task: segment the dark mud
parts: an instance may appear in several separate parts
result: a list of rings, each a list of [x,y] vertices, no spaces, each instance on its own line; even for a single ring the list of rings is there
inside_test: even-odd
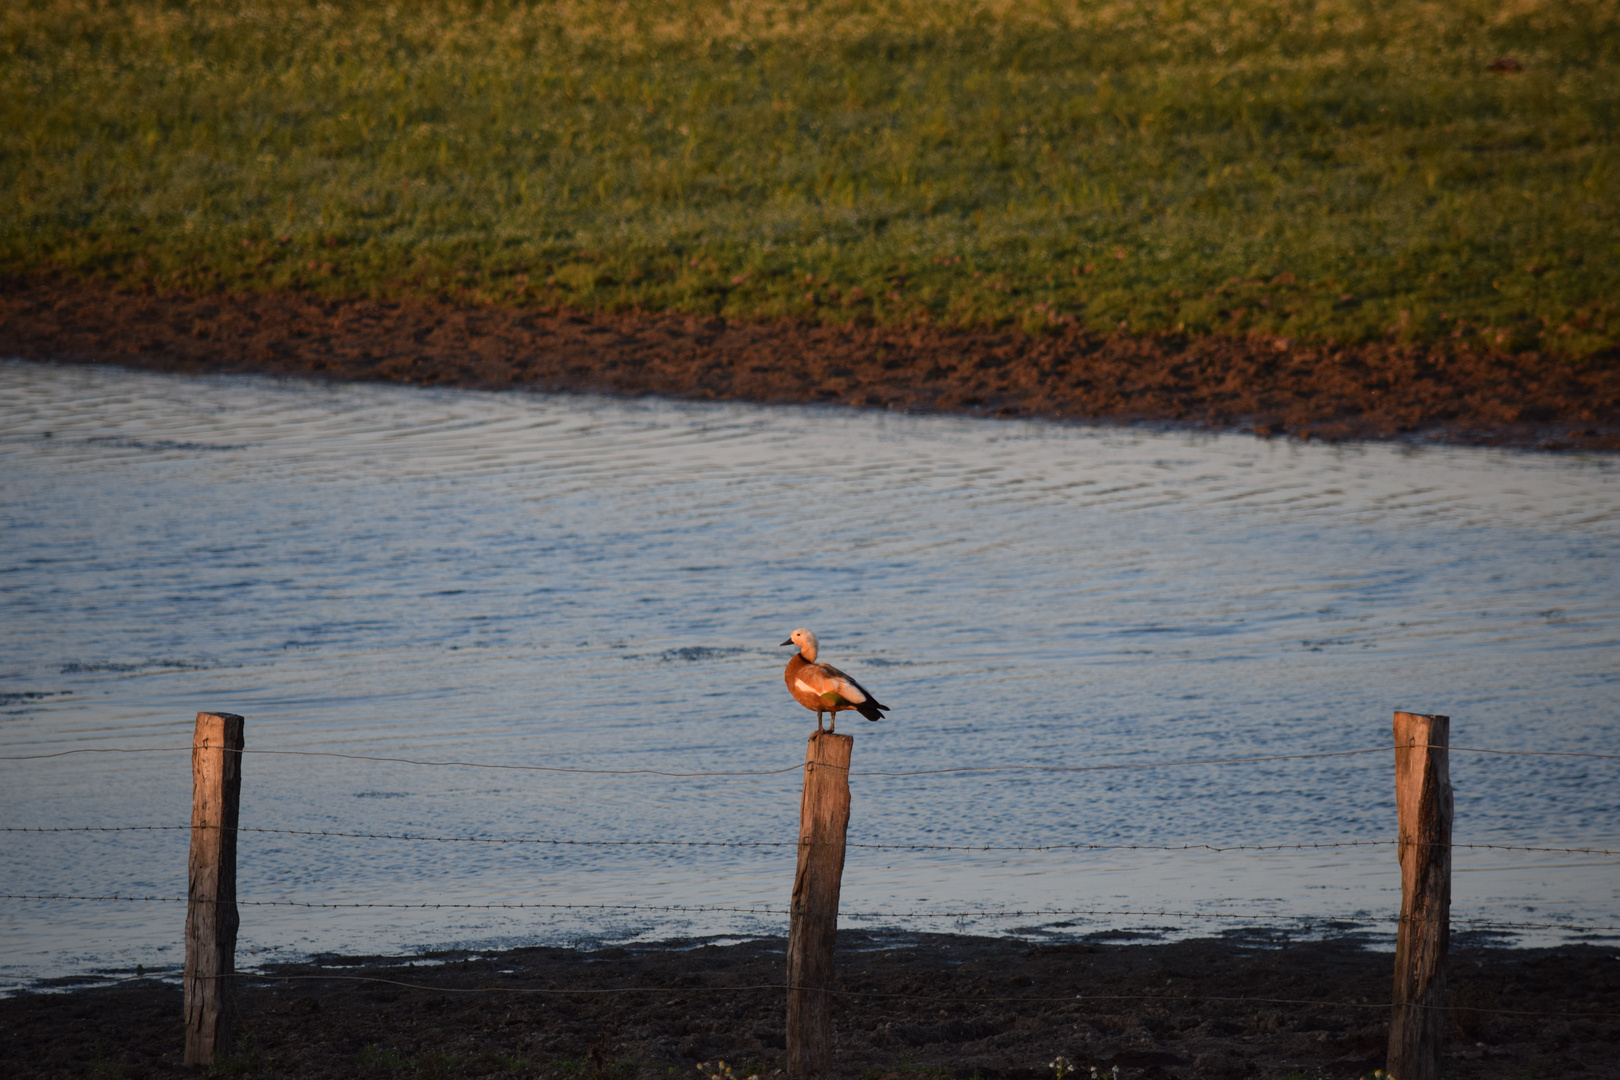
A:
[[[835,1075],[856,1078],[932,1076],[1051,1079],[1058,1055],[1081,1067],[1077,1080],[1118,1067],[1121,1080],[1180,1078],[1356,1078],[1384,1065],[1392,958],[1350,940],[1294,942],[1260,933],[1167,944],[1090,941],[1036,945],[1017,940],[843,932],[839,940]],[[218,1072],[254,1077],[553,1077],[583,1080],[697,1076],[697,1063],[727,1061],[738,1079],[770,1076],[784,1065],[783,942],[766,940],[731,944],[691,943],[600,949],[525,948],[492,955],[441,955],[428,967],[397,959],[336,958],[275,969],[276,981],[242,981],[236,993],[240,1046]],[[1453,948],[1444,1076],[1447,1080],[1620,1077],[1620,950],[1591,946],[1519,951],[1463,942]],[[181,1077],[181,994],[172,984],[140,983],[0,999],[0,1075],[13,1078]]]
[[[697,399],[834,403],[860,407],[1115,422],[1150,422],[1331,440],[1404,438],[1413,440],[1587,450],[1620,450],[1620,353],[1577,363],[1530,353],[1478,353],[1459,348],[1377,345],[1348,348],[1298,347],[1279,339],[1180,338],[958,331],[932,326],[910,328],[733,323],[650,313],[591,313],[322,298],[300,293],[200,296],[141,294],[77,280],[0,282],[0,355],[48,361],[110,362],[135,367],[187,372],[247,372],[484,388],[526,388]]]

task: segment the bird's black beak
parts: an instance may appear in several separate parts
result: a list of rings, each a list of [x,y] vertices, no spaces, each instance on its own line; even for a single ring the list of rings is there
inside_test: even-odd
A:
[[[781,646],[786,646],[794,644],[790,639],[781,643]]]

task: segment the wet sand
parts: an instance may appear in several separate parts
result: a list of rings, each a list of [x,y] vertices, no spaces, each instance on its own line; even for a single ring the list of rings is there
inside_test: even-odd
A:
[[[1059,1054],[1082,1068],[1077,1080],[1118,1067],[1120,1078],[1356,1078],[1384,1065],[1392,957],[1350,938],[1306,943],[1254,931],[1176,943],[1123,942],[1104,935],[1064,944],[958,936],[845,931],[839,937],[836,1076],[867,1079],[924,1076],[1053,1079],[1050,1064]],[[692,942],[604,949],[522,948],[496,954],[440,954],[410,958],[337,958],[275,968],[276,980],[244,980],[236,993],[240,1049],[220,1072],[261,1077],[692,1077],[699,1062],[728,1061],[737,1077],[769,1076],[784,1065],[783,941],[770,939],[737,943]],[[1620,949],[1592,946],[1510,950],[1461,939],[1453,945],[1444,1073],[1447,1080],[1620,1077]],[[181,992],[172,984],[145,981],[0,999],[0,1076],[181,1077]]]
[[[1012,331],[967,332],[937,327],[812,326],[794,323],[748,324],[642,312],[601,313],[325,298],[299,293],[195,296],[132,292],[74,280],[0,282],[0,355],[47,361],[102,362],[181,372],[244,372],[481,388],[510,388],[776,403],[826,403],[858,407],[1120,423],[1145,422],[1326,440],[1394,439],[1583,450],[1620,450],[1620,352],[1576,363],[1530,353],[1479,353],[1460,348],[1372,345],[1344,348],[1300,347],[1281,339],[1090,336],[1074,330],[1036,338]]]

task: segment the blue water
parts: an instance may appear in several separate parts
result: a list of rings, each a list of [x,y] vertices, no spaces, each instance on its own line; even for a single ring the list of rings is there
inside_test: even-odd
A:
[[[818,410],[194,377],[9,362],[0,370],[0,757],[119,747],[160,751],[0,761],[0,825],[182,825],[189,820],[190,725],[201,708],[247,715],[242,826],[499,838],[786,842],[782,847],[509,846],[242,834],[240,897],[321,902],[600,904],[765,908],[768,912],[244,907],[242,963],[308,953],[780,932],[793,869],[800,759],[814,719],[782,687],[783,638],[800,625],[893,710],[885,723],[840,722],[854,737],[852,844],[1284,844],[1390,840],[1394,826],[1391,754],[1091,772],[1012,771],[883,776],[960,766],[1125,764],[1387,748],[1393,709],[1449,713],[1458,747],[1619,753],[1620,460],[1483,449],[1305,445],[1243,437]],[[1294,851],[850,851],[842,899],[847,923],[1002,933],[1217,932],[1241,920],[1359,919],[1381,936],[1399,902],[1394,849],[1383,845]],[[1620,849],[1620,760],[1454,753],[1458,842]],[[178,963],[183,903],[0,900],[0,975],[7,981]],[[0,833],[0,874],[8,894],[183,896],[187,833],[169,832]],[[1456,918],[1620,925],[1620,856],[1459,849]],[[495,770],[269,754],[270,749],[578,768],[754,773],[696,778]],[[1239,916],[1002,915],[1012,908]],[[1530,930],[1515,941],[1583,935]]]

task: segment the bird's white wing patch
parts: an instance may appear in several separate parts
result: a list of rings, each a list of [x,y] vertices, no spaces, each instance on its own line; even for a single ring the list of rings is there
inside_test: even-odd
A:
[[[817,697],[831,693],[836,694],[851,704],[860,704],[866,700],[866,696],[848,679],[832,675],[824,670],[808,667],[795,679],[798,688]]]

